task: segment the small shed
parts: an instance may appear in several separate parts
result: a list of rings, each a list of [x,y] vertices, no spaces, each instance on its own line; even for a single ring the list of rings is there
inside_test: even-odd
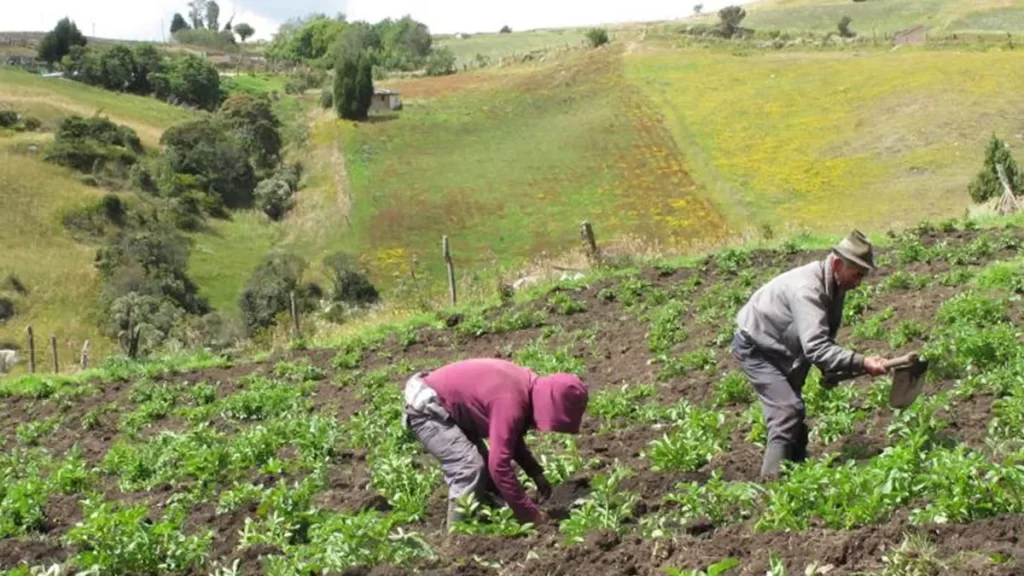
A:
[[[894,34],[892,41],[893,45],[922,45],[926,43],[927,37],[928,27],[923,25],[899,31]]]
[[[370,111],[386,111],[401,110],[402,106],[398,92],[386,89],[375,89],[371,103]]]

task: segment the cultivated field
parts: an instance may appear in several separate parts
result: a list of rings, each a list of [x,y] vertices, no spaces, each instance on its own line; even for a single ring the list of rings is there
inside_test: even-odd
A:
[[[827,392],[814,375],[804,391],[812,426],[811,459],[775,483],[757,480],[764,429],[759,408],[727,351],[732,317],[751,291],[777,271],[824,255],[785,243],[773,250],[720,252],[694,265],[605,270],[586,279],[538,288],[504,307],[436,314],[402,326],[375,330],[327,349],[287,353],[250,364],[210,356],[170,359],[151,365],[110,364],[90,378],[8,380],[0,413],[6,448],[0,464],[5,479],[0,507],[0,565],[26,575],[30,564],[109,574],[296,574],[301,573],[400,574],[418,568],[433,574],[560,574],[579,573],[686,574],[732,557],[740,562],[729,574],[1015,574],[1021,571],[1019,537],[1024,526],[1019,425],[1024,412],[1018,294],[1024,230],[1014,227],[975,230],[959,221],[907,231],[888,239],[879,273],[848,298],[841,340],[863,350],[891,354],[920,349],[931,361],[927,391],[911,408],[896,412],[887,406],[888,380],[857,381]],[[411,372],[472,355],[511,358],[545,372],[564,369],[581,373],[593,393],[581,436],[529,438],[556,489],[546,508],[561,522],[537,529],[517,524],[503,511],[460,525],[458,534],[447,538],[438,530],[445,511],[440,471],[400,427],[400,384]]]

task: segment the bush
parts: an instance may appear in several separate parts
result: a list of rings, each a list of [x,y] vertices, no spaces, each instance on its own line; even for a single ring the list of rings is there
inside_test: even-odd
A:
[[[439,76],[452,74],[456,72],[456,57],[446,46],[438,49],[433,50],[426,63],[426,74],[430,76]]]
[[[153,222],[147,230],[118,230],[107,244],[97,251],[96,265],[103,283],[104,298],[109,302],[133,292],[139,294],[173,302],[185,312],[192,314],[204,314],[210,310],[209,304],[198,294],[198,288],[187,274],[188,250],[188,240],[177,231],[165,225]]]
[[[11,110],[0,110],[0,128],[13,128],[18,122],[19,116],[15,111]]]
[[[279,220],[292,206],[293,189],[286,181],[275,176],[259,182],[255,191],[255,203],[258,208],[274,221]]]
[[[379,294],[366,275],[358,269],[355,261],[351,256],[340,252],[328,256],[324,260],[324,266],[327,270],[333,286],[331,297],[332,301],[358,305],[376,303],[379,299]]]
[[[302,285],[302,276],[307,267],[307,262],[295,254],[281,253],[270,256],[253,272],[240,297],[240,307],[247,334],[252,335],[260,330],[274,325],[278,316],[290,309],[291,294],[295,294],[296,304],[301,312],[315,308],[315,299],[321,295],[322,291],[316,284],[310,283]]]
[[[271,168],[278,163],[282,144],[280,129],[281,125],[277,117],[273,113],[269,99],[265,95],[255,96],[239,92],[227,98],[221,106],[219,112],[226,124],[238,137],[257,169]]]
[[[145,166],[140,163],[136,163],[129,169],[129,181],[134,188],[147,192],[153,193],[157,191],[157,184],[149,170]]]
[[[118,338],[124,353],[132,359],[158,349],[166,340],[175,326],[183,318],[183,311],[173,302],[160,297],[131,292],[114,300],[110,305],[109,312],[112,335]]]
[[[853,20],[848,16],[843,16],[839,22],[837,26],[839,32],[841,37],[846,38],[851,38],[856,36],[856,32],[852,31],[849,27]]]
[[[80,172],[97,176],[108,176],[117,181],[128,180],[130,168],[138,161],[139,155],[143,154],[143,148],[137,135],[130,127],[117,125],[105,118],[99,117],[84,118],[79,116],[70,116],[62,121],[52,143],[48,146],[44,157],[47,161],[74,169]]]
[[[15,316],[15,309],[13,301],[9,298],[5,297],[0,297],[0,323],[5,323]]]
[[[606,30],[602,28],[593,28],[588,30],[585,36],[590,45],[595,48],[606,44],[610,41]]]
[[[252,204],[256,176],[243,144],[216,116],[188,121],[171,127],[161,136],[161,143],[165,145],[163,172],[160,179],[160,188],[163,193],[172,197],[180,197],[190,190],[200,190],[217,197],[223,205],[233,208],[246,207]]]
[[[98,202],[82,208],[68,212],[62,219],[63,225],[77,238],[81,240],[83,236],[87,238],[97,239],[105,236],[114,229],[124,225],[127,210],[120,198],[113,194],[109,194]]]
[[[1001,164],[1005,171],[1006,177],[1017,195],[1024,192],[1024,175],[1020,171],[1009,149],[1004,142],[993,135],[986,149],[983,168],[975,177],[969,185],[969,194],[974,202],[981,203],[993,198],[999,197],[1003,192],[1003,188],[999,178],[996,166]]]
[[[26,131],[37,131],[42,127],[42,123],[39,119],[35,117],[27,116],[22,119],[22,125]]]
[[[329,89],[323,89],[321,93],[319,102],[321,107],[325,109],[329,109],[333,108],[333,91]]]
[[[214,111],[221,102],[220,75],[216,68],[206,59],[195,55],[190,54],[168,65],[166,72],[149,74],[149,79],[157,98],[171,103],[197,107],[209,111]]]
[[[720,19],[719,28],[720,33],[726,38],[731,38],[742,31],[740,24],[747,14],[744,9],[738,6],[733,5],[721,9],[718,14]]]
[[[323,86],[326,80],[326,72],[315,68],[306,68],[290,75],[285,85],[284,90],[286,94],[301,94],[312,88]]]

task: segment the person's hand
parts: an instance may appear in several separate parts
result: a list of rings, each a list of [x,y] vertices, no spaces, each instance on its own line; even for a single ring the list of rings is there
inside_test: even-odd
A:
[[[534,517],[533,522],[534,526],[539,526],[547,524],[551,521],[547,513],[542,510],[538,510]]]
[[[885,374],[889,371],[886,365],[887,359],[879,356],[869,356],[864,359],[864,369],[866,373],[872,376],[880,376]]]
[[[540,496],[542,501],[550,498],[552,493],[552,488],[550,484],[542,474],[535,478],[534,481],[537,487],[537,491]]]

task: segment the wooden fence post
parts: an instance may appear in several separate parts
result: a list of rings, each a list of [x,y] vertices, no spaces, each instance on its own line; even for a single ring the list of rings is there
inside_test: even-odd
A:
[[[298,340],[301,336],[301,329],[299,315],[295,297],[295,293],[293,290],[290,294],[290,314],[292,318],[293,328],[293,337]]]
[[[35,373],[36,369],[35,355],[34,336],[32,327],[30,325],[26,328],[29,352],[29,361],[30,373]]]
[[[82,370],[88,369],[89,359],[89,347],[90,343],[89,340],[86,340],[81,351],[80,362],[80,366]]]
[[[449,287],[450,299],[452,306],[456,305],[457,301],[456,287],[454,265],[450,251],[449,241],[447,235],[443,235],[442,242],[442,246],[443,256],[446,263]]]
[[[584,221],[581,225],[580,229],[581,239],[584,245],[584,249],[589,260],[593,263],[598,259],[598,251],[594,234],[592,227],[589,221]]]
[[[53,363],[53,370],[55,374],[59,373],[58,350],[57,343],[57,339],[55,335],[51,335],[50,341]]]

